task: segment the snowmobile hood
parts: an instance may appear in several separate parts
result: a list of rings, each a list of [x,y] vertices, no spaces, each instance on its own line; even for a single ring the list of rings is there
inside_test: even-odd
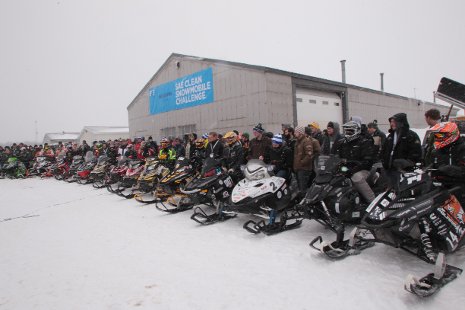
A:
[[[267,194],[277,192],[282,186],[285,182],[284,178],[274,176],[258,180],[252,180],[244,179],[239,182],[234,188],[232,192],[231,199],[232,203],[238,203],[243,200],[248,198],[252,199]]]

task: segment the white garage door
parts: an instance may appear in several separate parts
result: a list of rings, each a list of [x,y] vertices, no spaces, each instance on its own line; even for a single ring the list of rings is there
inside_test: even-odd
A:
[[[317,122],[320,126],[321,130],[325,129],[328,122],[333,121],[337,122],[342,126],[342,108],[341,99],[337,93],[325,92],[308,89],[298,88],[296,90],[297,116],[297,124],[300,126],[306,126],[313,122]]]

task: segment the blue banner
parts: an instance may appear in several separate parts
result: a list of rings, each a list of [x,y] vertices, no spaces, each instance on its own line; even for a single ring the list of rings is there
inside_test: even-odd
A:
[[[158,114],[174,110],[182,109],[204,104],[210,103],[214,101],[213,88],[213,75],[212,68],[208,68],[208,69],[174,80],[150,89],[149,92],[149,110],[150,114]]]

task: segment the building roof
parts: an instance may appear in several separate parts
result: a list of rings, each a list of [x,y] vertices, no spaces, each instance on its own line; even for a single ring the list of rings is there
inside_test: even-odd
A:
[[[267,72],[289,76],[294,78],[338,87],[347,88],[347,87],[351,88],[398,98],[409,99],[420,101],[423,100],[414,99],[398,95],[349,84],[315,77],[268,67],[228,61],[194,56],[183,55],[183,54],[172,53],[158,70],[141,90],[133,100],[127,107],[128,110],[143,92],[147,90],[151,83],[170,61],[174,58],[181,58],[223,64],[231,66],[241,67],[254,70]],[[434,103],[428,102],[430,104]]]
[[[70,132],[62,132],[60,133],[46,133],[44,136],[44,140],[46,139],[59,141],[62,140],[77,140],[79,137],[80,133]]]
[[[81,132],[90,132],[94,134],[105,134],[124,133],[129,133],[129,127],[121,126],[85,126],[82,130]]]

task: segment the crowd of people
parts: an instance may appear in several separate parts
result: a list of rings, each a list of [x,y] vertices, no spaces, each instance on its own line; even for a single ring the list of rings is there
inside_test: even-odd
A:
[[[119,156],[143,160],[148,157],[156,156],[172,167],[178,157],[182,156],[201,166],[202,162],[209,157],[218,160],[237,182],[242,177],[240,166],[252,159],[258,159],[274,166],[274,174],[287,179],[294,175],[297,181],[300,193],[303,194],[310,185],[314,176],[314,159],[319,155],[339,155],[350,169],[353,184],[368,203],[376,197],[368,184],[368,179],[378,177],[371,172],[374,163],[381,162],[387,173],[420,163],[425,167],[433,167],[443,173],[458,179],[465,179],[465,145],[456,125],[450,122],[442,122],[439,110],[432,109],[425,112],[425,123],[430,126],[430,132],[423,147],[418,135],[411,130],[405,113],[398,113],[389,118],[390,128],[387,136],[379,129],[376,120],[365,125],[361,118],[356,116],[351,117],[350,121],[342,125],[342,133],[339,123],[330,121],[322,131],[318,123],[314,122],[305,127],[282,124],[282,132],[276,133],[267,132],[260,123],[252,128],[253,138],[246,132],[240,133],[234,130],[223,135],[213,131],[200,136],[194,133],[186,135],[182,138],[163,137],[159,144],[150,137],[131,140],[95,141],[90,145],[84,140],[81,145],[74,143],[51,145],[46,144],[33,146],[20,143],[0,148],[0,165],[5,163],[10,156],[15,156],[29,168],[37,156],[56,157],[60,155],[65,156],[70,162],[75,155],[85,156],[90,150],[96,156],[105,155],[116,162]]]

